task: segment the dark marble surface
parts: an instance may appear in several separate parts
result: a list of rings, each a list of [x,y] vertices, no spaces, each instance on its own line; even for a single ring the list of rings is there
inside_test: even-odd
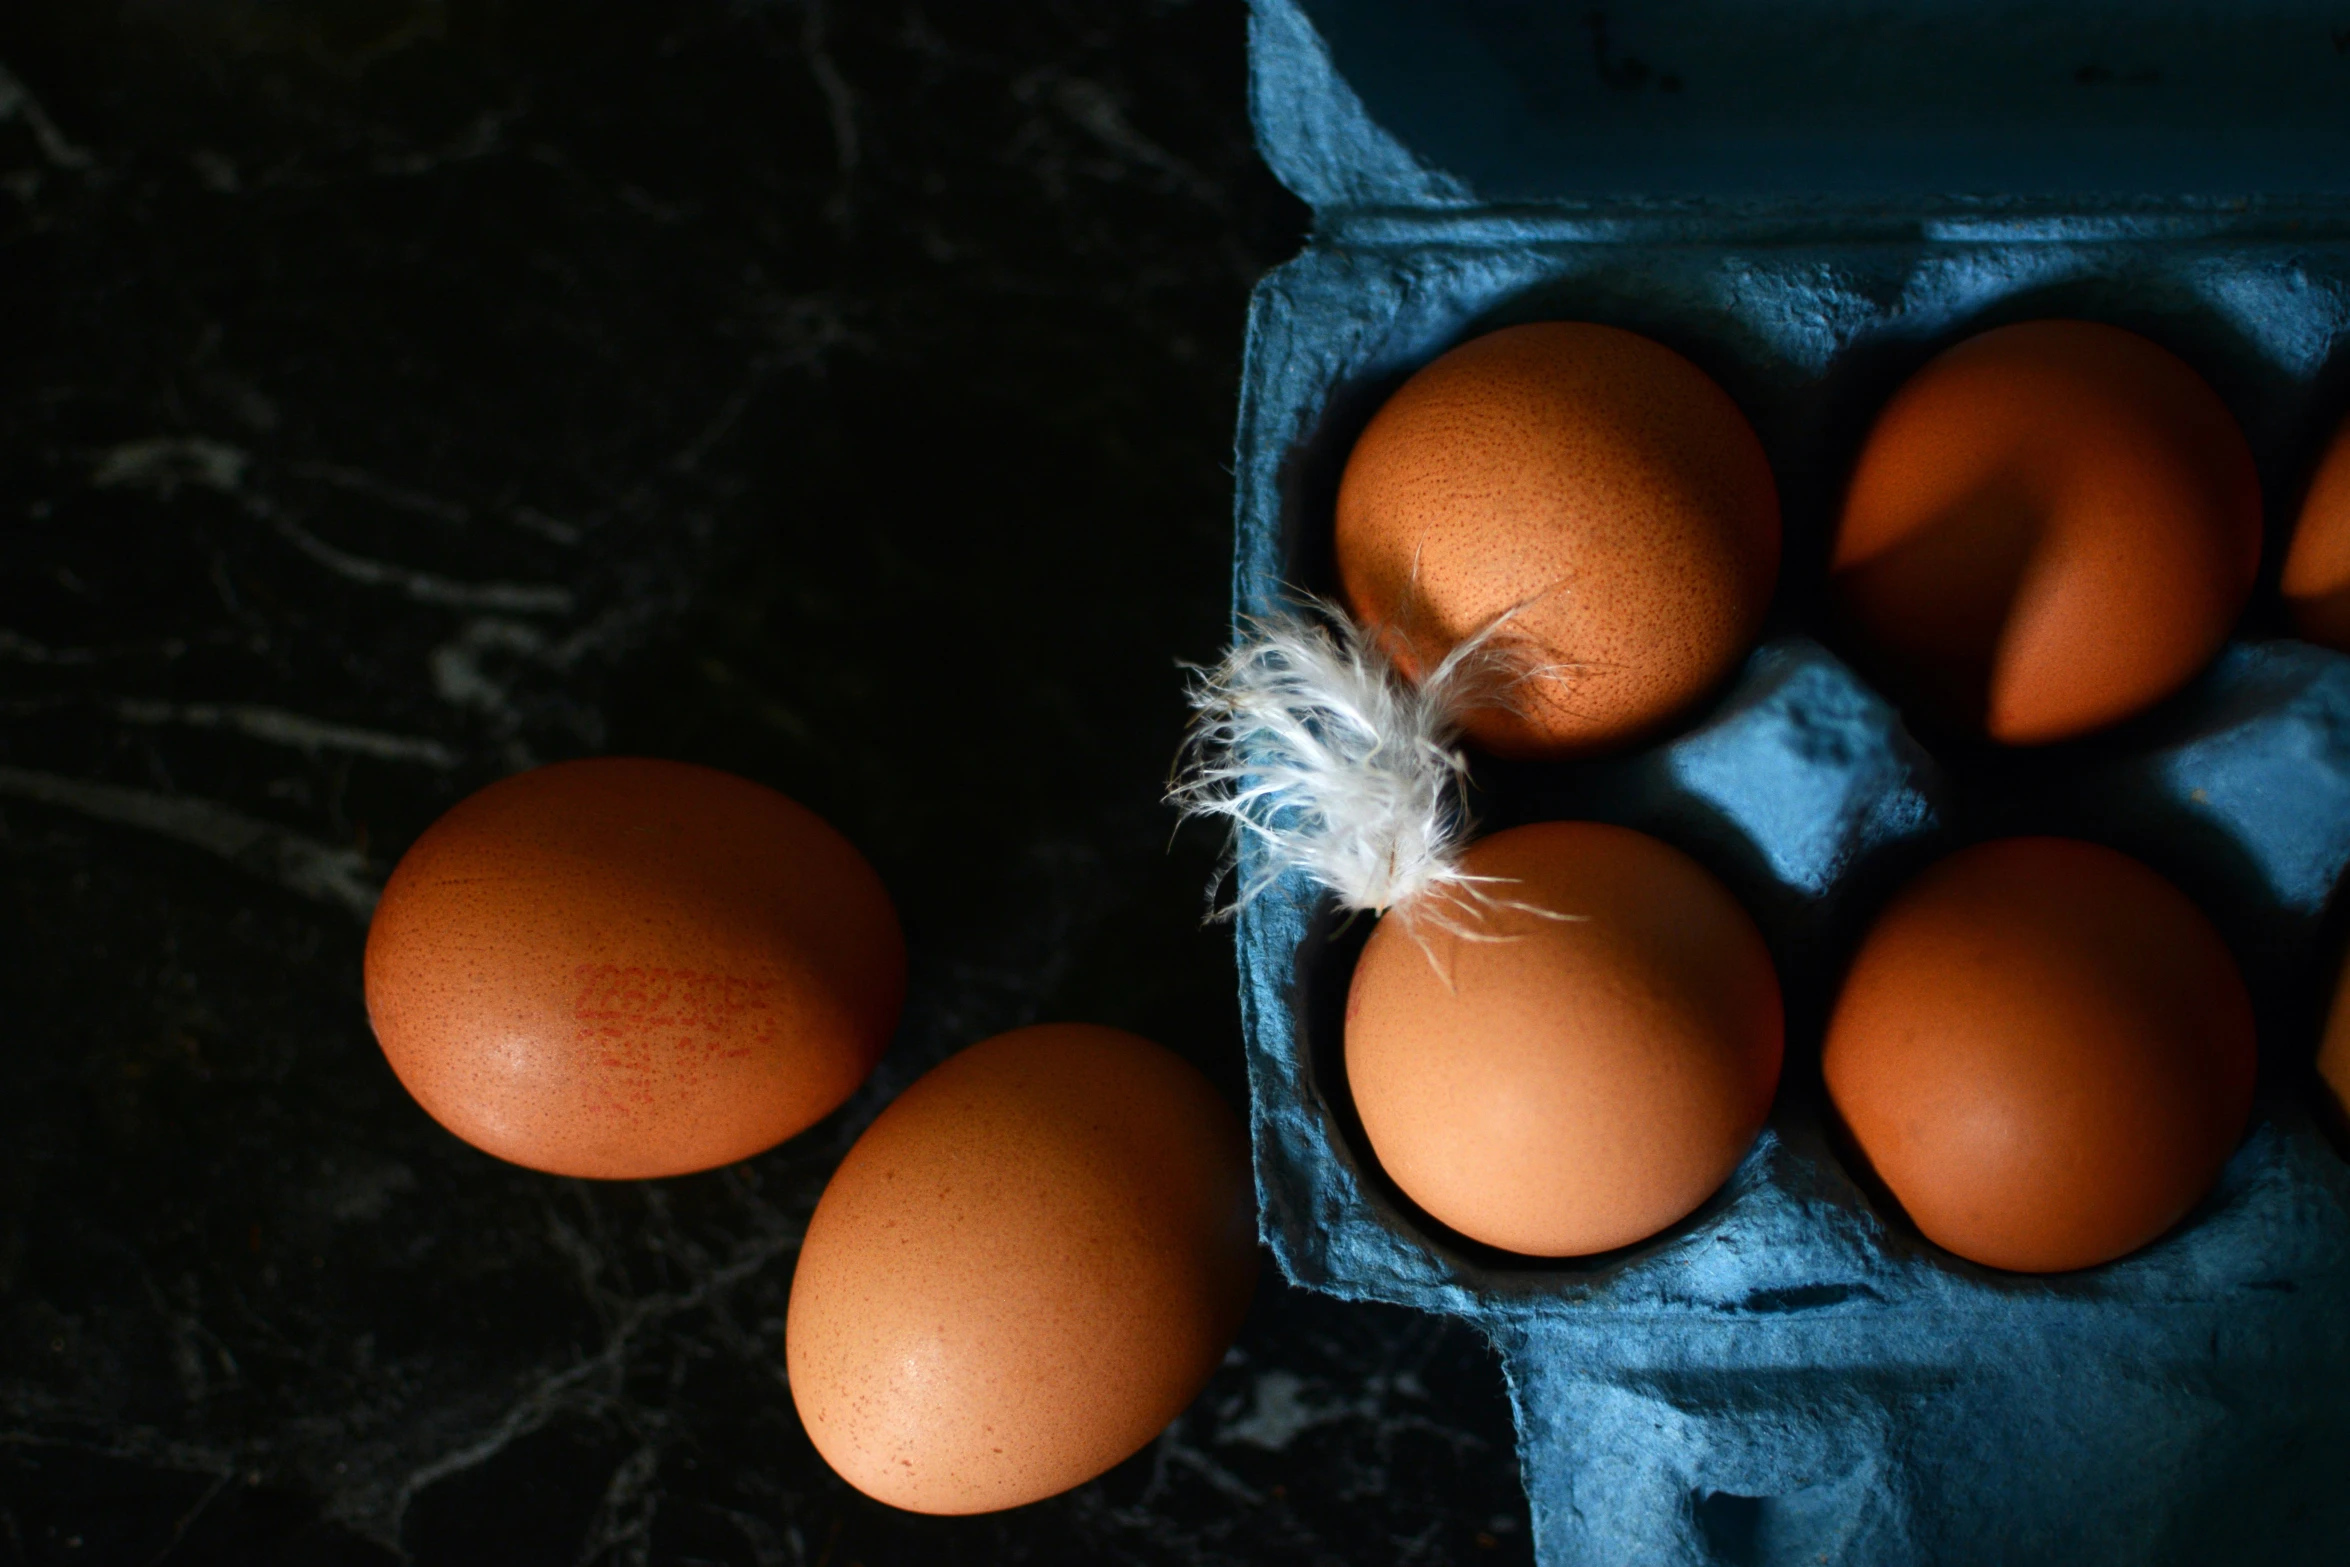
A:
[[[1080,1017],[1130,1026],[1186,1051],[1237,1102],[1243,1093],[1228,936],[1195,923],[1212,847],[1170,836],[1157,794],[1182,718],[1175,659],[1218,647],[1227,595],[1230,427],[1247,286],[1298,243],[1303,219],[1249,148],[1237,4],[839,6],[748,0],[572,7],[547,0],[23,0],[0,13],[0,1562],[1522,1562],[1529,1553],[1500,1374],[1480,1337],[1457,1323],[1265,1286],[1239,1346],[1200,1402],[1136,1459],[1071,1495],[994,1518],[923,1520],[864,1501],[814,1457],[783,1384],[781,1330],[796,1238],[831,1165],[879,1104],[947,1050],[1032,1018]],[[675,1182],[601,1186],[512,1170],[457,1144],[407,1101],[370,1040],[358,999],[367,903],[400,849],[448,803],[516,767],[600,751],[678,756],[744,771],[823,810],[869,852],[900,901],[916,969],[905,1026],[874,1083],[832,1122],[744,1166]]]

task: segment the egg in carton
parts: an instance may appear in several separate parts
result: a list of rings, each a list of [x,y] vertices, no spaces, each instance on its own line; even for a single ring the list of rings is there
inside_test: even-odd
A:
[[[1260,147],[1318,216],[1313,245],[1261,285],[1252,310],[1239,442],[1235,607],[1244,624],[1340,587],[1331,541],[1341,473],[1359,435],[1403,380],[1458,343],[1522,322],[1595,322],[1654,338],[1706,371],[1750,418],[1779,481],[1786,551],[1760,643],[1714,697],[1638,750],[1565,761],[1479,759],[1467,787],[1483,832],[1563,819],[1633,827],[1693,857],[1733,892],[1767,942],[1786,996],[1786,1068],[1763,1131],[1719,1191],[1661,1234],[1601,1255],[1540,1261],[1472,1241],[1409,1199],[1372,1154],[1346,1077],[1345,1003],[1370,923],[1345,918],[1310,878],[1279,874],[1238,916],[1262,1232],[1286,1274],[1315,1289],[1464,1315],[1493,1338],[1509,1380],[1543,1562],[2331,1561],[2350,1520],[2350,1168],[2324,1133],[2310,1060],[2336,939],[2326,913],[2350,855],[2350,659],[2284,637],[2273,578],[2312,460],[2341,408],[2350,341],[2350,58],[2317,7],[2064,8],[1806,7],[1768,20],[1729,4],[1563,9],[1257,0],[1251,46]],[[1820,1071],[1820,1038],[1853,949],[1894,888],[1960,844],[2021,833],[2061,834],[2124,850],[2190,894],[2234,951],[2260,1020],[2261,1078],[2250,1128],[2203,1202],[2152,1245],[2081,1271],[2023,1275],[1970,1264],[1924,1239],[1833,1134]],[[1831,536],[1862,439],[1897,387],[1945,346],[2006,323],[2056,317],[2112,323],[2164,345],[2208,379],[2246,433],[2267,501],[2268,571],[2234,638],[2184,692],[2078,740],[2009,748],[1918,725],[1848,664],[1826,593]],[[1243,884],[1276,868],[1244,839]]]

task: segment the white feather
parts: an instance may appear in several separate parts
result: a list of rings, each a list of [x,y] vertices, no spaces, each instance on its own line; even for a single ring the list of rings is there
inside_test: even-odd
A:
[[[1256,869],[1217,913],[1228,918],[1296,869],[1332,891],[1344,908],[1401,915],[1471,939],[1490,939],[1475,915],[1496,907],[1530,908],[1488,890],[1508,880],[1463,871],[1459,855],[1475,829],[1461,798],[1468,768],[1459,744],[1463,716],[1477,707],[1503,704],[1528,673],[1523,653],[1501,637],[1515,610],[1470,636],[1416,685],[1401,675],[1371,635],[1329,602],[1308,598],[1307,610],[1245,620],[1236,646],[1214,669],[1195,669],[1189,694],[1195,715],[1169,796],[1186,817],[1224,818],[1232,825],[1234,863],[1244,836],[1261,847]]]

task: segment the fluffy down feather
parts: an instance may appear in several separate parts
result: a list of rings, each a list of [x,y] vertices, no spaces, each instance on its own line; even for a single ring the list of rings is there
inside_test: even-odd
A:
[[[1468,767],[1458,743],[1464,714],[1503,701],[1530,675],[1523,654],[1503,635],[1514,610],[1467,638],[1417,684],[1402,676],[1370,634],[1328,601],[1308,598],[1303,609],[1243,621],[1236,646],[1214,668],[1194,669],[1189,695],[1195,714],[1169,795],[1186,817],[1224,818],[1234,834],[1228,868],[1235,876],[1244,837],[1261,847],[1255,868],[1217,913],[1228,918],[1296,869],[1332,891],[1345,909],[1396,914],[1469,939],[1489,939],[1475,915],[1483,908],[1518,905],[1492,890],[1505,880],[1466,873],[1458,856],[1475,829],[1461,800]]]

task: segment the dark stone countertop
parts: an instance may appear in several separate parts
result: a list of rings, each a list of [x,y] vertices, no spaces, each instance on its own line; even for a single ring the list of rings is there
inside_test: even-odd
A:
[[[1238,1103],[1243,1090],[1228,936],[1196,924],[1213,846],[1170,836],[1157,795],[1183,717],[1175,661],[1217,649],[1227,600],[1230,428],[1249,282],[1298,244],[1304,216],[1258,165],[1247,137],[1238,4],[932,6],[693,0],[586,8],[533,0],[32,0],[0,12],[0,1501],[0,1562],[688,1563],[1525,1561],[1529,1551],[1499,1371],[1469,1328],[1266,1285],[1227,1369],[1159,1442],[1097,1483],[1013,1514],[948,1521],[901,1515],[850,1492],[813,1455],[783,1384],[781,1332],[796,1235],[845,1143],[892,1093],[949,1050],[1033,1018],[1127,1025],[1187,1052]],[[405,843],[465,792],[531,763],[604,751],[678,756],[743,771],[822,810],[869,853],[900,900],[916,968],[905,1025],[875,1082],[825,1126],[739,1168],[640,1186],[561,1181],[497,1164],[442,1133],[403,1095],[369,1037],[358,995],[366,903]]]

